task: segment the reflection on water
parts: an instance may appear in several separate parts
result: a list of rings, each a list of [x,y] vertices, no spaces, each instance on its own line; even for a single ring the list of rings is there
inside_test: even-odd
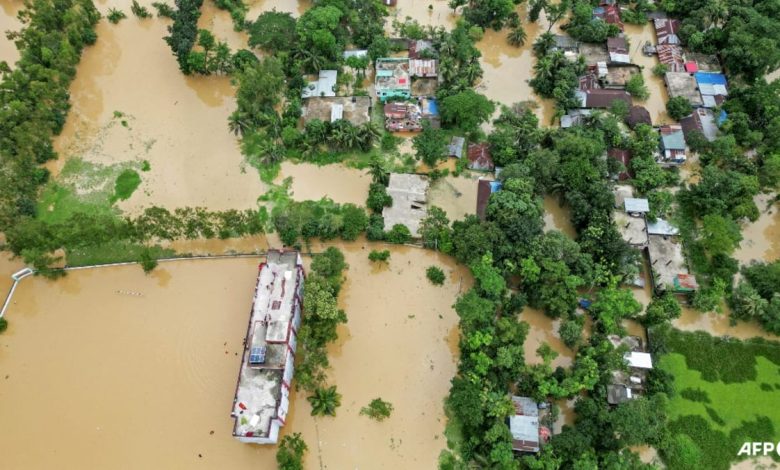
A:
[[[199,463],[210,468],[275,468],[275,448],[240,444],[232,438],[229,414],[250,299],[259,258],[164,263],[148,277],[137,265],[73,272],[60,281],[27,278],[17,291],[16,302],[9,314],[11,328],[0,337],[3,396],[0,405],[0,422],[15,430],[0,440],[0,450],[7,468],[79,468],[88,454],[90,467],[114,468],[118,459],[135,468],[188,468]],[[442,404],[454,372],[457,349],[457,317],[451,306],[459,290],[467,289],[471,281],[466,269],[433,252],[403,247],[386,247],[393,252],[387,269],[375,273],[366,255],[373,248],[386,248],[361,241],[343,246],[349,268],[340,300],[350,319],[331,351],[330,381],[338,386],[343,399],[336,418],[312,419],[304,394],[294,394],[285,432],[301,432],[310,448],[306,468],[319,468],[319,462],[328,468],[433,468],[445,443]],[[381,424],[359,415],[359,409],[378,395],[394,404],[395,412]],[[434,263],[450,273],[450,282],[435,288],[425,279],[425,269]],[[59,436],[47,443],[48,452],[26,452],[39,437],[44,422],[47,433]]]
[[[774,335],[763,330],[757,322],[750,322],[738,321],[736,325],[731,326],[729,322],[730,311],[725,305],[723,313],[701,313],[693,309],[684,307],[683,308],[681,317],[673,321],[673,326],[681,330],[690,331],[703,330],[714,336],[728,336],[740,339],[747,339],[755,337],[760,337],[777,341],[780,340],[780,336]]]

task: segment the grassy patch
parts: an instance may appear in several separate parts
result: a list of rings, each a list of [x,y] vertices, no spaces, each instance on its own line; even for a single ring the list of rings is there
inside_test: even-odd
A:
[[[111,198],[111,203],[121,200],[128,200],[141,183],[141,178],[137,171],[130,169],[126,169],[119,174],[115,182],[114,194]]]
[[[116,242],[83,248],[68,250],[66,258],[68,266],[83,266],[121,262],[139,261],[141,254],[146,247],[145,245],[126,241],[118,241]],[[155,245],[148,248],[154,258],[160,258],[171,257],[175,255],[175,251]]]
[[[744,441],[766,441],[777,442],[780,438],[780,428],[776,428],[772,423],[780,423],[780,408],[776,406],[780,399],[780,389],[767,385],[776,383],[780,358],[780,344],[760,340],[740,341],[715,338],[703,333],[685,333],[673,330],[664,341],[669,353],[662,356],[658,366],[674,376],[674,388],[680,392],[671,399],[669,405],[669,428],[673,434],[686,434],[701,452],[702,457],[701,468],[728,469],[731,463],[738,460],[737,454]]]

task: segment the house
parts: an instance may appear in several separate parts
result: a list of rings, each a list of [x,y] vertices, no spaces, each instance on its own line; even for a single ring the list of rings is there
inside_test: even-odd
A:
[[[437,77],[437,60],[431,59],[409,59],[409,74],[411,77],[428,78]]]
[[[410,40],[409,45],[409,50],[408,54],[410,59],[420,59],[424,52],[433,52],[433,44],[430,40],[420,39],[418,40]]]
[[[681,126],[677,125],[666,125],[659,128],[661,139],[660,143],[661,157],[661,163],[676,164],[684,163],[686,159],[686,145],[684,135]]]
[[[694,75],[702,100],[704,107],[711,108],[720,105],[728,94],[727,85],[727,81],[725,75],[721,73],[707,72],[697,72]]]
[[[612,37],[607,39],[607,48],[609,56],[609,60],[610,64],[630,64],[631,62],[629,55],[628,44],[625,37]]]
[[[605,1],[601,1],[599,6],[593,9],[593,17],[598,18],[609,24],[613,24],[617,25],[621,32],[625,29],[620,17],[620,7],[615,3]]]
[[[405,102],[392,102],[384,104],[385,125],[386,129],[391,132],[414,132],[422,130],[422,111],[419,106],[413,103]]]
[[[409,59],[405,58],[381,58],[376,60],[376,67],[375,88],[378,99],[383,102],[390,98],[396,98],[407,99],[411,98],[411,81],[409,69]]]
[[[489,144],[485,143],[473,143],[468,145],[467,154],[469,162],[468,167],[473,170],[482,171],[493,171],[495,167],[490,153]]]
[[[627,213],[634,215],[643,215],[649,212],[649,203],[648,199],[642,198],[630,198],[624,198],[624,208]]]
[[[711,109],[705,108],[696,108],[692,114],[680,120],[680,125],[682,128],[686,141],[691,139],[691,135],[696,132],[700,133],[703,136],[710,142],[714,141],[717,136],[718,131],[718,127],[714,113]]]
[[[297,332],[300,328],[304,274],[302,259],[298,252],[270,250],[264,263],[260,264],[246,336],[231,415],[234,419],[233,436],[243,443],[272,444],[277,442],[280,429],[285,423],[290,403],[289,397],[294,371],[294,359],[297,341]]]
[[[674,236],[679,234],[679,229],[671,224],[667,221],[661,218],[656,218],[656,220],[652,222],[648,221],[647,225],[647,229],[648,235]]]
[[[478,180],[477,195],[477,200],[476,213],[480,220],[485,220],[486,210],[489,200],[490,195],[500,190],[502,186],[501,181],[494,181],[483,179]]]
[[[392,199],[392,205],[383,209],[382,215],[385,221],[385,226],[389,229],[397,224],[406,225],[413,237],[418,237],[420,224],[427,215],[427,195],[429,184],[427,177],[420,175],[391,173],[387,191]]]
[[[463,149],[465,142],[465,138],[461,136],[453,136],[448,147],[448,156],[451,157],[458,158],[458,159],[462,158]]]
[[[584,125],[586,118],[592,114],[592,110],[588,109],[575,109],[573,110],[569,110],[567,114],[562,116],[560,120],[560,124],[561,128],[569,128],[575,126],[579,126]]]
[[[618,174],[618,178],[621,182],[630,178],[629,167],[630,169],[631,154],[630,150],[614,148],[610,148],[607,152],[608,157],[612,159],[620,162],[623,166],[624,170]]]
[[[624,355],[624,359],[629,370],[613,370],[611,383],[607,387],[607,402],[611,405],[617,405],[636,398],[644,393],[644,384],[646,380],[647,371],[652,369],[652,357],[644,351],[641,338],[633,336],[620,337],[616,335],[609,335],[608,339],[614,348],[624,347],[628,350]]]
[[[617,405],[633,399],[634,397],[632,390],[630,387],[624,384],[611,384],[607,386],[607,402],[611,405]]]
[[[302,112],[302,116],[304,123],[314,120],[319,120],[325,122],[333,122],[340,119],[346,120],[355,125],[360,125],[369,122],[372,103],[370,96],[354,96],[352,97],[313,97],[309,98],[303,103]]]
[[[532,399],[527,397],[512,396],[511,400],[515,409],[515,413],[508,418],[510,431],[512,435],[512,444],[513,450],[518,452],[533,453],[539,452],[542,444],[548,441],[550,437],[550,433],[549,429],[541,425],[539,409],[539,405]]]
[[[694,107],[702,106],[703,102],[697,86],[697,82],[694,76],[684,72],[667,72],[664,76],[668,91],[670,97],[683,97]]]
[[[647,109],[641,106],[632,106],[629,111],[628,115],[626,117],[626,123],[632,130],[639,124],[643,124],[652,125],[651,115]]]
[[[692,73],[697,72],[714,72],[718,73],[722,72],[722,68],[717,56],[695,52],[687,51],[685,55],[688,61],[696,65],[696,70],[690,72]]]
[[[676,237],[664,235],[648,235],[649,242],[647,249],[647,253],[650,265],[654,288],[658,293],[670,289],[674,292],[690,292],[697,289],[696,280],[690,273],[687,267],[680,242]]]
[[[578,41],[567,35],[555,35],[554,37],[555,43],[552,49],[561,51],[565,53],[567,52],[578,53],[580,45]]]
[[[319,97],[332,97],[336,96],[336,87],[338,70],[319,70],[318,80],[307,83],[307,84],[302,91],[302,98]]]
[[[666,65],[670,72],[685,72],[685,66],[684,51],[680,46],[671,44],[665,44],[656,46],[656,51],[660,63]]]
[[[584,57],[586,65],[591,66],[596,65],[600,62],[605,63],[609,61],[609,55],[605,44],[603,43],[598,44],[586,43],[581,43],[579,46],[579,54]]]
[[[645,352],[630,351],[625,354],[624,358],[630,368],[643,369],[653,369],[652,358],[650,354]]]
[[[605,88],[613,88],[624,89],[631,78],[632,77],[641,73],[640,67],[632,64],[622,64],[618,65],[612,64],[607,66],[607,72],[605,76],[602,80]]]
[[[666,18],[661,18],[653,21],[657,39],[657,45],[680,45],[680,39],[677,33],[681,27],[681,23],[679,20]]]
[[[647,199],[641,199],[633,198],[633,188],[629,186],[624,186],[616,186],[614,191],[616,204],[619,208],[613,211],[613,217],[616,227],[620,233],[622,238],[629,244],[636,247],[643,247],[647,245],[648,241],[646,230],[645,214],[649,211],[649,204]]]
[[[625,90],[615,89],[594,89],[583,91],[581,90],[576,93],[580,100],[582,108],[608,108],[612,106],[613,102],[618,101],[623,101],[630,106],[632,105],[632,100],[630,95]]]

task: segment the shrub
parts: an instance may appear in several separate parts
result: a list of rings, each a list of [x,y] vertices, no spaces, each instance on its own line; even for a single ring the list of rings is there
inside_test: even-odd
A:
[[[626,90],[632,97],[636,98],[641,101],[646,100],[649,96],[649,92],[647,87],[645,84],[644,79],[641,73],[637,73],[630,77],[626,84]]]
[[[368,406],[361,408],[360,414],[368,417],[377,421],[382,421],[389,417],[393,410],[393,406],[390,402],[384,401],[380,398],[375,398],[370,402]]]
[[[372,183],[369,188],[369,194],[365,205],[375,213],[380,214],[384,208],[392,205],[392,197],[387,192],[385,186],[379,183]]]
[[[661,63],[660,63],[653,67],[652,72],[655,76],[661,77],[665,75],[669,70],[668,65]]]
[[[115,202],[119,200],[125,200],[129,198],[142,182],[139,174],[135,170],[127,169],[122,172],[117,178],[115,184],[115,192],[111,199],[111,202]]]
[[[300,433],[296,433],[282,437],[277,450],[276,458],[279,470],[303,470],[302,460],[304,455],[307,450],[307,446],[301,437]]]
[[[667,102],[666,107],[668,113],[671,118],[678,121],[684,117],[689,116],[692,112],[692,107],[690,103],[686,98],[681,96],[676,97],[672,98]]]
[[[149,273],[157,267],[158,263],[157,259],[153,255],[151,251],[147,248],[144,248],[141,252],[139,257],[139,261],[145,273]]]
[[[0,333],[4,332],[7,328],[8,324],[7,320],[4,318],[0,317]]]
[[[160,2],[153,2],[152,5],[157,11],[157,16],[159,17],[174,18],[175,10],[167,4]]]
[[[146,7],[140,5],[136,0],[132,1],[131,9],[132,13],[137,17],[143,19],[152,17],[152,15]]]
[[[311,416],[322,416],[326,415],[331,416],[335,416],[336,410],[341,404],[341,395],[337,391],[336,386],[332,386],[328,387],[319,387],[315,389],[314,394],[306,398],[312,406]]]
[[[390,254],[389,250],[377,251],[379,250],[372,250],[369,254],[368,259],[373,262],[386,262],[390,258]]]
[[[391,230],[385,233],[384,238],[388,242],[396,244],[403,244],[408,242],[412,239],[409,229],[405,225],[399,224],[395,224]]]
[[[110,8],[107,17],[108,21],[112,23],[112,24],[116,24],[123,19],[127,18],[126,14],[120,10],[114,8]]]
[[[443,285],[446,278],[445,274],[442,269],[435,266],[429,266],[426,271],[426,276],[431,283],[435,285]]]

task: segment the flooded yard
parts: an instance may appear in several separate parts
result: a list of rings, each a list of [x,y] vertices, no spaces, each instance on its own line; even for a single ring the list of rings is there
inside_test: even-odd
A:
[[[761,214],[758,220],[754,222],[750,222],[743,226],[742,234],[743,240],[733,256],[743,265],[748,264],[753,261],[760,261],[769,262],[780,259],[780,207],[779,203],[770,204],[776,196],[775,194],[763,194],[755,196],[754,200]]]
[[[326,197],[331,199],[338,203],[351,203],[361,206],[365,205],[371,178],[366,170],[362,170],[336,165],[319,166],[308,163],[293,163],[286,161],[281,164],[281,171],[275,182],[279,184],[286,178],[292,178],[291,190],[293,199],[297,201],[316,200]]]
[[[649,98],[644,101],[635,101],[635,105],[644,106],[650,113],[653,125],[671,124],[675,122],[668,115],[666,111],[666,103],[669,97],[663,78],[653,74],[652,69],[659,64],[657,56],[645,56],[642,52],[642,47],[648,42],[656,45],[656,38],[653,23],[649,22],[642,25],[625,24],[625,36],[629,43],[629,53],[631,62],[641,67],[644,80],[650,94]]]
[[[122,466],[140,468],[275,468],[275,448],[241,444],[231,437],[230,410],[258,259],[166,262],[148,277],[136,266],[74,271],[61,281],[27,278],[20,286],[9,314],[9,329],[0,338],[0,420],[6,429],[14,429],[0,440],[0,448],[6,468],[83,468],[85,464],[99,469]],[[370,247],[359,242],[343,246],[349,266],[340,302],[350,320],[339,332],[340,340],[329,349],[333,368],[328,375],[343,396],[336,418],[313,419],[303,393],[295,393],[285,432],[301,432],[310,448],[305,468],[434,468],[439,452],[445,447],[442,402],[448,391],[457,356],[457,317],[451,307],[459,289],[469,287],[467,271],[435,253],[411,248],[393,248],[389,267],[373,267],[366,258]],[[396,409],[388,420],[379,424],[357,413],[376,396],[390,401]],[[436,263],[450,275],[444,287],[433,287],[424,278],[425,267]],[[58,438],[41,441],[41,430]],[[33,441],[39,441],[38,452],[27,451]]]

